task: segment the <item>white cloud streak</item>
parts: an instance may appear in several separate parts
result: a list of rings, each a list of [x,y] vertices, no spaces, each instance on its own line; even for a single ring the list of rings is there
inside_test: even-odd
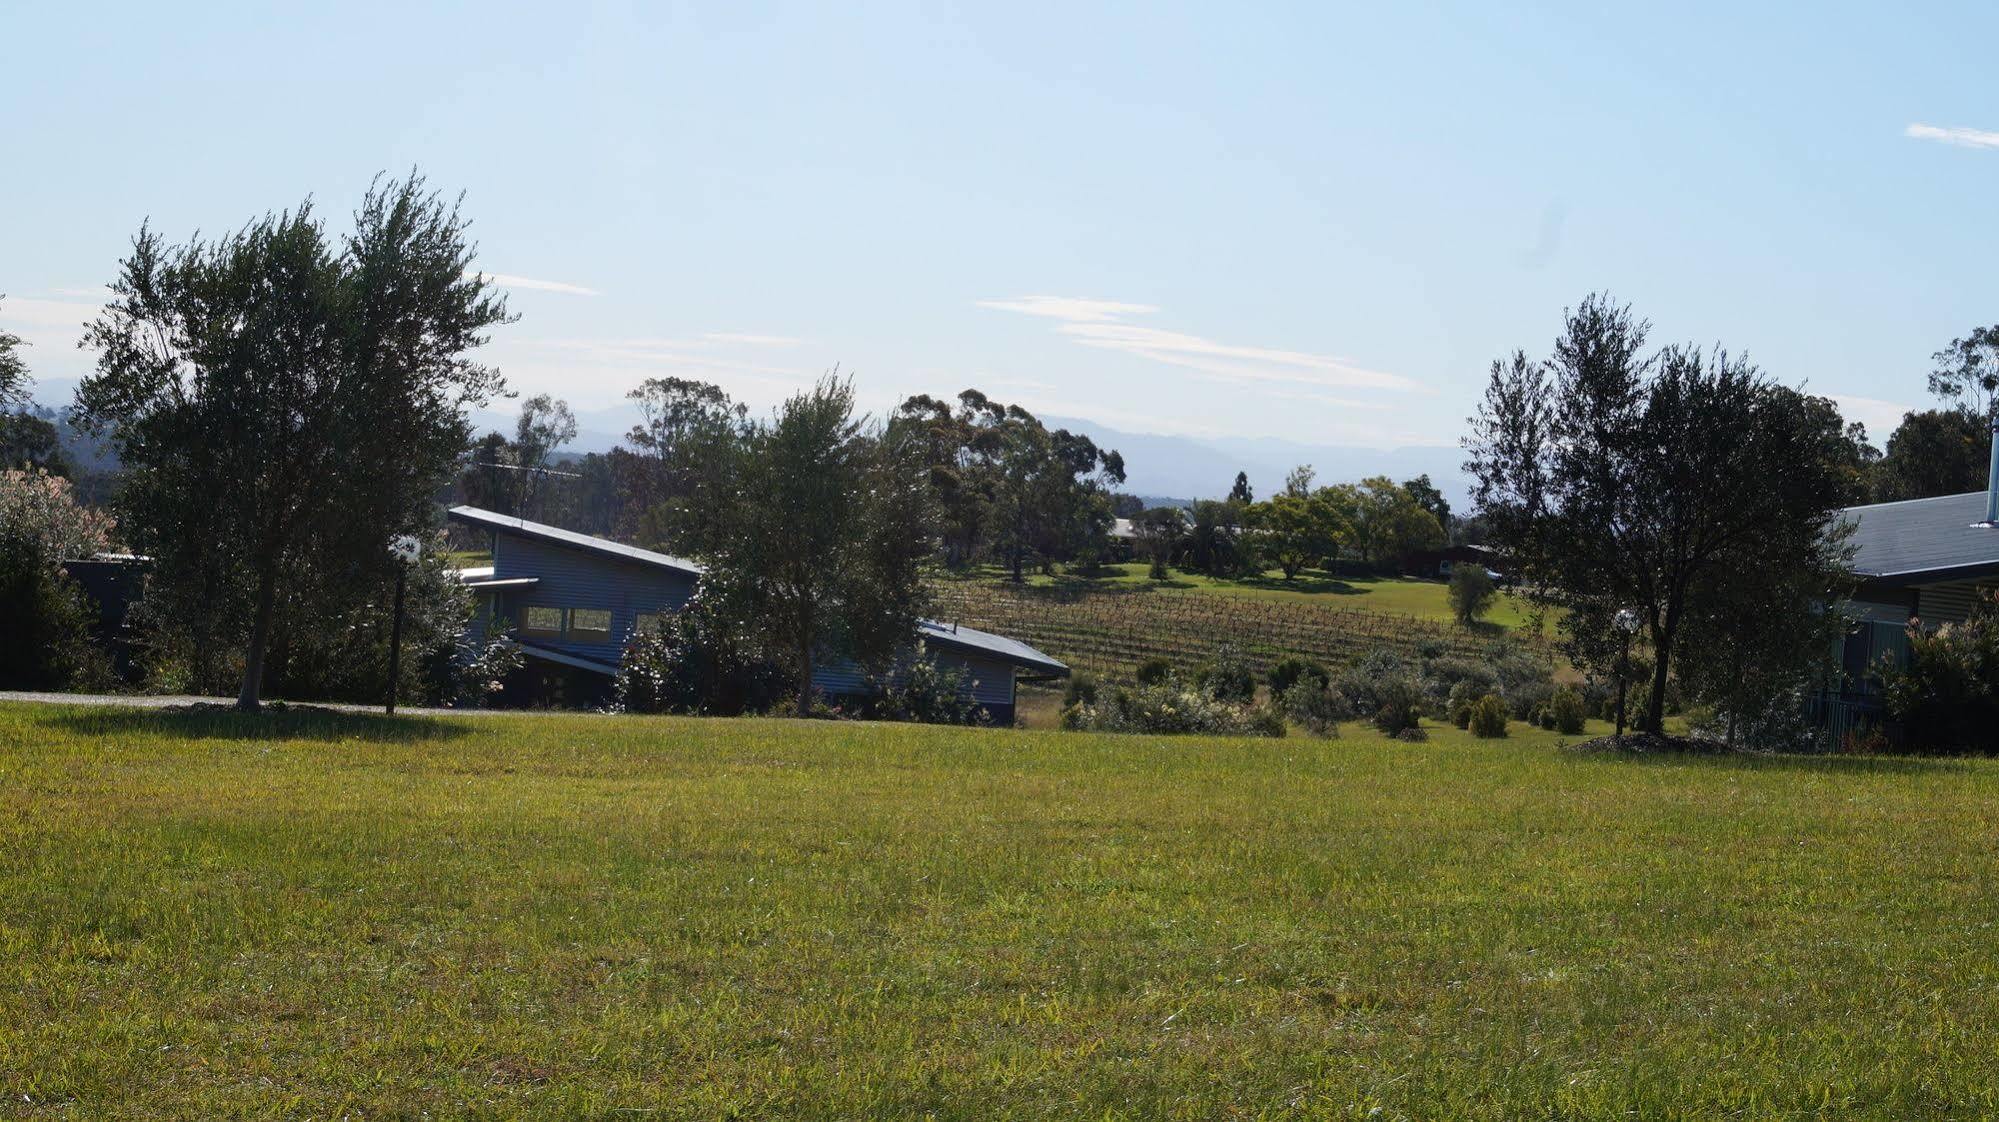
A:
[[[1999,149],[1999,132],[1962,127],[1943,127],[1911,122],[1903,134],[1908,137],[1975,149]]]
[[[600,295],[598,290],[564,282],[539,279],[499,273],[482,273],[473,270],[467,276],[482,275],[491,283],[508,288],[551,292],[590,297]]]
[[[777,348],[787,348],[803,345],[807,340],[784,336],[747,333],[719,332],[710,332],[700,336],[703,342]]]
[[[978,300],[976,306],[1074,322],[1106,322],[1128,315],[1150,314],[1159,310],[1154,306],[1103,300],[1038,295],[1013,298]]]
[[[1286,349],[1222,343],[1195,335],[1127,322],[1125,317],[1156,312],[1152,306],[1103,300],[1046,296],[977,300],[976,306],[1065,321],[1056,329],[1081,345],[1121,352],[1190,370],[1207,380],[1229,383],[1266,383],[1421,392],[1426,388],[1401,375],[1372,370],[1342,358]]]

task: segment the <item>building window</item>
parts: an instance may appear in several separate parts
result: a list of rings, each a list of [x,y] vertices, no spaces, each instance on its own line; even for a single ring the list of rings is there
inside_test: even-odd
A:
[[[558,635],[564,630],[564,613],[562,608],[542,606],[526,606],[523,611],[521,626],[523,632],[548,635]]]
[[[569,609],[569,629],[573,637],[586,641],[603,641],[608,639],[612,622],[612,613],[606,609]]]
[[[634,634],[639,634],[656,631],[660,628],[663,618],[663,614],[659,612],[641,612],[637,614],[634,629]]]

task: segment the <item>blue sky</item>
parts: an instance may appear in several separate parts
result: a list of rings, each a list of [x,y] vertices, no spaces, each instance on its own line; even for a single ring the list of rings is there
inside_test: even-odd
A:
[[[583,411],[609,406],[644,376],[703,376],[762,407],[838,362],[878,410],[912,392],[953,393],[970,384],[1039,410],[1133,430],[1385,447],[1456,442],[1492,359],[1518,345],[1543,354],[1566,304],[1605,288],[1656,322],[1655,341],[1725,342],[1785,381],[1838,397],[1875,431],[1924,397],[1929,353],[1976,324],[1999,321],[1992,248],[1999,173],[1999,87],[1988,58],[1999,24],[1992,6],[1620,5],[525,5],[39,5],[9,5],[0,68],[11,169],[0,181],[0,322],[36,344],[26,357],[49,389],[85,372],[76,330],[142,219],[175,237],[226,228],[309,195],[342,217],[378,171],[420,166],[436,186],[465,192],[487,272],[507,277],[521,322],[500,331],[490,352],[522,392],[555,391]]]

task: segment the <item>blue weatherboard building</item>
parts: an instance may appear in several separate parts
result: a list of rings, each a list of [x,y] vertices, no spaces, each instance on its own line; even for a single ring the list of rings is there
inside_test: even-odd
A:
[[[704,569],[696,562],[469,506],[449,509],[449,519],[490,535],[492,566],[459,570],[460,579],[478,595],[469,637],[482,644],[499,629],[536,665],[530,688],[539,700],[588,705],[608,699],[624,645],[638,629],[682,608],[692,596]],[[912,652],[918,640],[937,664],[966,669],[973,697],[999,725],[1014,720],[1018,682],[1067,677],[1066,665],[1015,639],[945,623],[922,620],[911,642]],[[864,697],[875,689],[860,667],[840,659],[814,669],[813,683],[829,700]]]

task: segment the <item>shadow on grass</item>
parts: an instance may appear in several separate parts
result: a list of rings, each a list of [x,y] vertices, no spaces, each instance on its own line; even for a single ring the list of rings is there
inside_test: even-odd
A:
[[[393,716],[351,712],[307,706],[290,706],[249,715],[218,708],[96,708],[67,710],[53,715],[47,720],[81,736],[138,735],[164,738],[285,741],[350,739],[388,743],[409,743],[460,738],[469,731],[461,724],[426,716]]]

